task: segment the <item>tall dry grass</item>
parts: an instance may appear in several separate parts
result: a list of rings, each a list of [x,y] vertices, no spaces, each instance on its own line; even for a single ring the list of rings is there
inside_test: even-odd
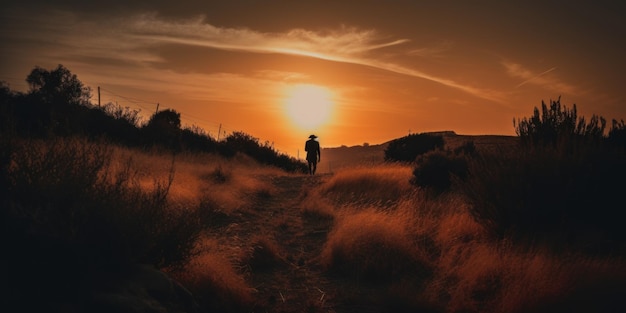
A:
[[[405,184],[410,178],[411,172],[395,165],[382,167],[351,169],[336,174],[309,194],[313,205],[308,210],[333,216],[336,220],[321,254],[321,261],[328,274],[350,283],[353,288],[376,289],[374,293],[354,293],[343,298],[345,305],[362,305],[389,310],[409,311],[429,308],[435,311],[449,312],[617,312],[626,306],[621,299],[626,296],[626,260],[622,257],[614,257],[576,253],[556,253],[541,247],[516,246],[512,242],[494,236],[472,216],[468,203],[460,196],[452,194],[435,197],[420,194]]]
[[[3,150],[0,168],[2,216],[7,225],[5,236],[11,239],[7,247],[5,265],[12,270],[6,280],[14,287],[10,293],[15,301],[24,301],[27,297],[40,295],[38,305],[45,306],[61,296],[68,297],[81,295],[89,291],[91,274],[118,269],[136,263],[152,264],[189,284],[189,288],[198,291],[206,307],[245,311],[251,298],[251,292],[237,266],[237,260],[226,258],[215,249],[208,251],[198,244],[205,230],[214,225],[213,219],[254,207],[256,196],[271,194],[273,188],[262,176],[280,174],[280,170],[260,166],[246,156],[236,156],[229,160],[210,154],[169,154],[157,150],[147,151],[116,146],[108,143],[77,138],[59,138],[48,141],[28,140],[8,140],[3,137],[0,141]],[[214,180],[217,170],[226,179]]]
[[[336,206],[361,206],[392,207],[396,206],[399,200],[405,198],[411,194],[414,189],[409,182],[409,176],[412,169],[408,166],[397,164],[391,164],[384,166],[360,167],[355,167],[347,168],[337,172],[330,178],[317,190],[321,196],[333,201]]]

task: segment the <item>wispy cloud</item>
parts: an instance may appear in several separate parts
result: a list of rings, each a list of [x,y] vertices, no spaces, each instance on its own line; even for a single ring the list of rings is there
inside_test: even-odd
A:
[[[377,59],[373,51],[385,48],[397,46],[407,43],[409,39],[386,39],[374,30],[365,30],[349,27],[343,27],[333,31],[319,32],[301,29],[296,29],[283,33],[265,33],[243,28],[239,29],[217,27],[205,22],[204,18],[200,17],[186,21],[172,22],[160,20],[153,15],[143,15],[130,25],[132,34],[138,39],[153,42],[165,42],[208,47],[218,49],[244,51],[256,53],[277,53],[297,55],[332,61],[356,64],[380,69],[400,74],[428,80],[453,88],[457,89],[481,98],[501,103],[504,103],[504,96],[495,91],[473,87],[448,79],[425,73],[417,69]],[[442,52],[445,46],[441,46],[427,53]],[[413,50],[408,52],[415,54],[421,52]]]
[[[556,70],[556,67],[553,67],[549,69],[536,75],[536,76],[530,78],[524,81],[517,85],[516,84],[516,88],[518,88],[535,79],[537,79],[546,74],[555,70]]]
[[[543,88],[571,94],[576,94],[576,88],[573,86],[561,81],[555,76],[546,75],[558,69],[556,67],[552,67],[539,73],[534,72],[517,63],[509,62],[504,62],[501,64],[505,67],[507,74],[513,77],[522,79],[522,82],[516,85],[515,88],[519,88],[527,84],[537,85]]]
[[[150,64],[165,62],[155,51],[155,47],[164,43],[174,43],[183,45],[207,47],[215,49],[256,53],[273,53],[303,56],[331,61],[361,65],[434,82],[462,91],[480,98],[502,103],[504,97],[496,91],[479,88],[425,72],[413,65],[409,66],[387,61],[390,50],[407,55],[416,55],[433,57],[448,48],[449,43],[443,43],[430,48],[411,49],[407,44],[411,40],[404,38],[391,38],[371,29],[361,29],[346,26],[324,31],[315,31],[303,29],[294,29],[284,32],[262,32],[246,28],[225,28],[212,25],[202,16],[182,20],[162,19],[155,14],[149,14],[112,18],[105,20],[86,20],[68,12],[55,11],[40,15],[33,15],[27,20],[20,21],[21,28],[15,34],[16,38],[33,38],[33,45],[39,39],[41,30],[45,30],[45,40],[49,43],[48,48],[29,56],[23,56],[24,59],[35,59],[56,60],[68,63],[83,59],[87,62],[100,59],[103,64],[132,64],[136,67],[134,71],[137,77],[143,76]],[[377,53],[385,49],[385,54]]]

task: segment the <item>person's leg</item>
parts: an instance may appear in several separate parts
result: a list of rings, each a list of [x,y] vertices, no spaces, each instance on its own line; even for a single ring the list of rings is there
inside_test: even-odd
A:
[[[317,165],[317,162],[313,162],[313,165],[312,174],[315,174]]]
[[[312,175],[313,173],[313,162],[309,161],[308,160],[309,174]]]

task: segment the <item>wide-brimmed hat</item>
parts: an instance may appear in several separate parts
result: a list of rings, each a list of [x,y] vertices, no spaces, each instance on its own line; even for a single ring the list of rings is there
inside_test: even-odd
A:
[[[312,134],[308,137],[313,139],[315,138],[318,138],[316,135]]]

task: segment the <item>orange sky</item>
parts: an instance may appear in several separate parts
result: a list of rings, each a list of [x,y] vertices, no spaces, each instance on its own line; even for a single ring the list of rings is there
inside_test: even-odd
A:
[[[40,0],[3,5],[1,9],[0,78],[16,90],[26,90],[25,77],[36,66],[52,69],[61,63],[93,90],[93,102],[97,102],[97,87],[101,86],[101,103],[113,102],[136,109],[146,118],[158,108],[172,108],[181,113],[184,125],[198,125],[216,137],[219,129],[226,132],[242,131],[274,144],[275,149],[294,156],[301,152],[309,133],[317,134],[323,147],[380,143],[411,133],[452,129],[460,134],[514,134],[512,119],[529,116],[535,106],[560,96],[564,105],[576,104],[580,115],[597,114],[609,119],[626,119],[626,92],[623,85],[626,66],[626,6],[615,1],[595,1],[591,4],[545,1],[540,4],[504,1],[402,1],[135,1],[46,1]],[[312,105],[327,106],[330,111],[318,125],[307,127],[286,108],[290,87],[301,84],[315,85],[331,93]]]

